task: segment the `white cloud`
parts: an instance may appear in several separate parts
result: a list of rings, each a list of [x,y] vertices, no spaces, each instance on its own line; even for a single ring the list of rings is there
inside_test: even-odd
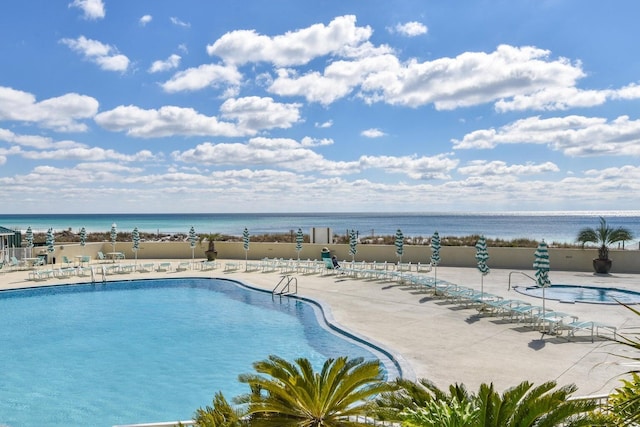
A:
[[[400,173],[408,175],[410,178],[418,180],[449,179],[450,173],[458,164],[458,160],[451,159],[446,154],[429,157],[405,156],[398,157],[386,156],[362,156],[358,163],[361,168],[379,168],[391,173]]]
[[[333,121],[331,120],[327,120],[329,121],[321,122],[323,123],[317,122],[313,125],[317,128],[329,128],[333,126]]]
[[[540,164],[536,164],[530,163],[509,165],[505,162],[501,161],[495,161],[475,160],[470,162],[465,166],[458,168],[457,172],[464,175],[479,176],[501,176],[528,175],[545,173],[550,172],[557,172],[560,170],[557,165],[551,162],[547,162]]]
[[[334,144],[334,140],[330,138],[322,138],[322,139],[307,137],[303,137],[301,141],[301,145],[305,147],[310,147],[321,146],[332,145]]]
[[[356,16],[350,15],[337,17],[327,25],[321,24],[316,24],[306,28],[272,37],[259,34],[252,30],[238,30],[227,33],[207,47],[208,54],[222,58],[226,63],[241,65],[252,62],[268,62],[280,66],[287,66],[302,65],[318,57],[331,54],[339,54],[351,47],[356,47],[371,37],[372,31],[370,27],[356,27]]]
[[[145,26],[153,20],[152,15],[150,15],[146,14],[139,19],[139,23],[141,26]]]
[[[178,67],[182,58],[176,54],[172,54],[165,60],[158,60],[153,62],[149,69],[149,73],[153,73],[167,71]]]
[[[452,139],[454,149],[489,149],[501,144],[544,144],[571,157],[590,156],[640,156],[640,120],[630,120],[628,116],[621,116],[612,121],[608,121],[604,118],[571,115],[571,116],[543,119],[537,116],[519,120],[498,129],[483,129],[472,132],[464,136],[462,140]]]
[[[99,107],[98,101],[91,97],[74,93],[69,93],[59,97],[49,98],[36,103],[35,96],[29,93],[6,87],[0,86],[0,120],[9,120],[35,123],[43,127],[66,132],[83,132],[87,130],[87,125],[78,120],[94,117]]]
[[[376,128],[371,128],[369,129],[361,131],[361,135],[367,138],[379,138],[387,135],[386,134],[386,133]]]
[[[408,37],[414,37],[419,35],[426,34],[428,30],[426,26],[419,22],[414,21],[401,24],[397,24],[393,30],[398,33]]]
[[[102,43],[98,41],[89,39],[83,36],[81,36],[76,39],[64,38],[59,41],[74,51],[84,56],[84,58],[99,65],[101,69],[109,71],[126,71],[129,65],[129,60],[126,56],[119,53],[116,48]]]
[[[189,28],[191,25],[192,24],[183,21],[176,17],[171,17],[170,19],[171,23],[177,26],[185,28]]]
[[[165,106],[158,109],[144,109],[134,106],[119,106],[111,110],[99,113],[95,117],[96,123],[109,131],[122,131],[131,136],[144,138],[163,137],[176,135],[197,136],[219,136],[234,137],[247,135],[253,132],[240,130],[234,123],[221,122],[215,117],[210,117],[200,114],[192,108],[185,108],[174,106]]]
[[[83,18],[90,20],[95,20],[104,18],[106,14],[104,4],[102,0],[75,0],[69,4],[69,7],[75,7],[81,9],[83,12]]]
[[[252,96],[236,99],[228,99],[221,105],[220,109],[222,118],[237,121],[239,128],[246,130],[250,134],[257,132],[255,131],[277,128],[285,129],[289,128],[294,124],[300,121],[300,104],[287,104],[275,102],[271,97],[262,97]]]
[[[242,80],[242,76],[235,67],[212,64],[205,64],[196,68],[192,68],[176,73],[172,78],[161,85],[166,92],[171,93],[186,91],[196,91],[210,86],[215,87],[230,85],[231,86],[239,86]]]

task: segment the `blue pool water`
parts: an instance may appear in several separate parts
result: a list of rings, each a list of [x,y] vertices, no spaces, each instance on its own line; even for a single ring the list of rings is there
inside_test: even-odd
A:
[[[597,303],[604,304],[616,304],[619,302],[627,304],[636,304],[640,303],[640,292],[637,292],[618,288],[568,285],[553,285],[544,289],[544,295],[546,299],[570,302]],[[542,298],[543,290],[539,287],[515,287],[518,292],[535,297]]]
[[[358,356],[383,359],[389,376],[397,376],[394,365],[382,353],[332,332],[316,320],[320,311],[317,306],[294,298],[273,298],[271,294],[249,289],[229,281],[206,279],[164,279],[46,287],[28,290],[0,292],[0,425],[27,427],[77,426],[84,425],[99,426],[190,419],[197,408],[210,404],[215,392],[221,390],[228,399],[248,391],[237,379],[239,374],[253,372],[252,363],[275,354],[289,360],[299,357],[309,358],[319,368],[327,357]]]

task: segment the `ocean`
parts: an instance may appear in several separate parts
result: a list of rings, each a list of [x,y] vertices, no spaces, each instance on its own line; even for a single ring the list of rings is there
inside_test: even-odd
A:
[[[287,233],[300,228],[307,234],[312,227],[330,227],[334,233],[342,235],[353,228],[361,236],[393,235],[400,228],[406,237],[429,237],[437,230],[441,237],[456,236],[483,235],[488,238],[509,240],[523,238],[561,243],[573,243],[580,228],[599,226],[599,216],[603,216],[611,227],[625,227],[631,230],[637,238],[634,242],[626,242],[631,249],[640,237],[640,211],[611,211],[607,212],[520,212],[498,213],[317,213],[258,213],[136,214],[0,214],[0,226],[11,229],[24,231],[30,226],[34,232],[45,232],[50,227],[57,231],[70,229],[77,233],[82,226],[89,232],[108,232],[114,222],[118,231],[129,231],[136,227],[141,231],[155,233],[187,233],[192,225],[198,234],[220,233],[226,235],[241,236],[245,226],[254,235],[274,233]]]

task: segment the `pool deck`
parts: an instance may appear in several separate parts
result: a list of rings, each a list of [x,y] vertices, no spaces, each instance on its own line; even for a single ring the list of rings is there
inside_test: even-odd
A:
[[[293,274],[297,279],[299,296],[311,298],[325,305],[330,320],[349,332],[368,339],[390,351],[402,365],[405,375],[410,379],[427,378],[443,389],[454,383],[463,383],[473,392],[482,383],[493,383],[499,391],[528,380],[537,385],[553,379],[560,385],[577,384],[576,396],[604,395],[621,385],[620,375],[636,367],[618,355],[624,354],[639,358],[640,354],[598,336],[592,344],[590,333],[580,331],[568,342],[566,332],[559,336],[544,334],[524,324],[479,312],[460,303],[448,301],[422,289],[411,287],[399,282],[353,279],[343,275]],[[193,270],[175,271],[183,260],[144,260],[137,263],[172,263],[170,271],[151,271],[106,276],[107,280],[121,280],[175,277],[210,277],[236,280],[267,290],[273,289],[280,279],[280,272],[244,272],[244,261],[220,260],[221,267],[207,271]],[[581,321],[593,321],[616,327],[620,332],[637,337],[640,317],[620,305],[573,303],[546,300],[546,308],[578,316]],[[551,283],[613,287],[640,291],[640,274],[614,274],[598,277],[590,272],[567,272],[550,270]],[[493,269],[484,279],[484,291],[504,298],[519,299],[540,306],[543,301],[508,289],[511,270]],[[6,289],[91,281],[88,277],[55,278],[36,282],[28,279],[28,271],[0,271],[0,289]],[[476,269],[437,267],[437,279],[481,290],[481,276]],[[533,282],[522,274],[511,274],[511,286],[530,286]],[[227,263],[235,263],[241,268],[226,271],[223,267]],[[523,271],[533,277],[533,271]],[[433,272],[423,274],[433,277]]]

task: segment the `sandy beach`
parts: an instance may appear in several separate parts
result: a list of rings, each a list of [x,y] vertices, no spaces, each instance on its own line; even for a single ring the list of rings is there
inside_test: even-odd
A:
[[[569,342],[566,332],[559,336],[542,334],[528,326],[495,316],[488,316],[464,305],[433,296],[430,292],[401,283],[353,279],[343,275],[297,274],[299,296],[310,298],[322,303],[330,321],[389,350],[401,364],[405,376],[411,379],[426,378],[444,388],[453,383],[463,383],[473,391],[482,383],[493,383],[500,390],[527,380],[537,384],[553,379],[560,385],[577,384],[579,396],[607,394],[621,384],[619,375],[633,368],[617,355],[627,354],[627,349],[604,338],[596,338],[592,344],[589,333],[580,331]],[[132,273],[106,276],[107,280],[124,280],[159,277],[211,277],[235,280],[268,290],[272,289],[280,278],[280,273],[244,272],[243,268],[225,272],[224,263],[244,265],[244,261],[221,260],[219,268],[209,271],[189,270],[176,272],[175,267],[186,260],[144,260],[148,263],[172,262],[173,268],[167,272]],[[546,301],[547,308],[578,316],[580,320],[591,320],[614,326],[620,333],[640,326],[640,319],[623,306]],[[589,273],[553,271],[549,274],[555,283],[619,287],[640,291],[640,274],[614,274],[604,277]],[[509,270],[494,269],[484,279],[484,291],[507,298],[518,298],[539,306],[541,300],[509,290]],[[0,289],[7,289],[88,281],[87,277],[75,277],[37,282],[28,280],[28,271],[5,271],[0,276]],[[474,268],[438,267],[437,277],[448,282],[480,289],[480,273]],[[511,287],[528,285],[527,278],[515,276],[511,277]]]

